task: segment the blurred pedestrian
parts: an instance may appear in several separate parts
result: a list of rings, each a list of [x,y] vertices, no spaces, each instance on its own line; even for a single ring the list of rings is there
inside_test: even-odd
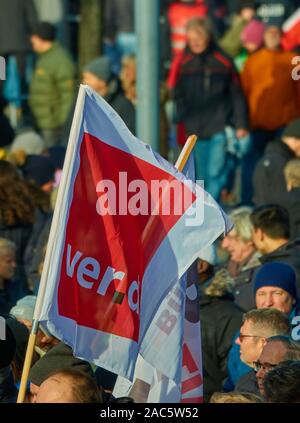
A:
[[[287,193],[286,197],[285,206],[289,213],[290,219],[291,239],[295,239],[300,237],[300,158],[296,158],[298,159],[293,159],[288,162],[285,167],[284,170],[285,179],[287,187]]]
[[[264,47],[249,56],[244,66],[241,76],[244,92],[248,102],[250,117],[251,139],[251,147],[248,153],[244,157],[244,174],[243,187],[247,194],[247,204],[251,204],[253,191],[252,182],[252,177],[255,166],[257,162],[262,156],[267,145],[272,140],[280,137],[286,125],[300,116],[300,81],[294,80],[291,75],[292,75],[293,66],[292,62],[294,55],[292,52],[288,52],[282,51],[280,47],[281,37],[281,29],[272,25],[265,28],[264,37]]]
[[[55,28],[52,24],[45,22],[40,22],[33,28],[31,38],[33,49],[38,55],[35,71],[30,86],[30,95],[29,102],[36,124],[40,130],[47,146],[49,147],[55,145],[60,144],[63,128],[69,115],[74,99],[74,66],[68,52],[59,45],[55,40]]]
[[[229,125],[235,127],[237,139],[247,136],[247,110],[246,103],[241,88],[238,74],[232,62],[217,46],[212,38],[212,29],[208,19],[194,18],[187,23],[187,46],[182,55],[178,56],[172,66],[168,84],[172,90],[172,94],[176,108],[176,122],[183,122],[188,134],[195,134],[199,137],[195,147],[196,179],[204,180],[205,188],[217,201],[220,197],[221,192],[227,181],[226,155],[227,147],[227,140],[224,128]]]
[[[262,158],[260,159],[255,168],[253,176],[253,185],[254,193],[253,200],[256,205],[277,204],[285,208],[287,188],[284,173],[284,168],[288,161],[292,159],[300,156],[300,117],[288,124],[279,140],[269,143]],[[276,185],[276,190],[272,189]]]
[[[13,165],[1,159],[0,164],[0,236],[14,242],[16,246],[16,261],[17,265],[16,272],[16,278],[21,280],[24,286],[25,294],[27,287],[27,281],[24,266],[24,254],[27,244],[32,232],[32,227],[35,220],[35,207],[30,192],[26,183],[22,178]]]

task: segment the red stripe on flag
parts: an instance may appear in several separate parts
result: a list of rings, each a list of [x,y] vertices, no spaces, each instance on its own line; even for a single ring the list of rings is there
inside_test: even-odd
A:
[[[186,398],[181,400],[181,403],[203,403],[203,397],[196,397],[192,398]]]
[[[197,375],[187,380],[182,383],[182,394],[191,391],[196,388],[202,384],[202,380],[201,375]]]

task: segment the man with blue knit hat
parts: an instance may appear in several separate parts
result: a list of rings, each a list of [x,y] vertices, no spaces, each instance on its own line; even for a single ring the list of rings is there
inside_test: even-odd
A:
[[[256,305],[257,308],[275,308],[283,312],[291,317],[294,317],[297,304],[296,274],[292,267],[285,263],[279,262],[270,262],[263,265],[257,273],[254,282],[254,289]]]

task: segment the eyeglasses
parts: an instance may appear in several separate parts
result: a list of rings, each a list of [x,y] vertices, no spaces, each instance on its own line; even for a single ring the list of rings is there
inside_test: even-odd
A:
[[[245,335],[240,333],[238,337],[240,340],[240,342],[243,342],[244,338],[261,338],[261,336],[249,335]]]
[[[264,364],[259,361],[255,361],[254,363],[253,361],[253,367],[255,372],[257,372],[261,369],[263,369],[266,373],[268,372],[277,366],[277,364],[264,363]]]

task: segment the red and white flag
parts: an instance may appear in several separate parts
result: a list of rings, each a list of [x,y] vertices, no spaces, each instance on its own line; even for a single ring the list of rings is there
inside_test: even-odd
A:
[[[199,254],[202,248],[212,244],[216,238],[229,229],[230,222],[215,201],[199,187],[187,179],[170,164],[154,152],[149,145],[143,143],[133,136],[113,109],[89,87],[81,85],[79,93],[50,235],[35,316],[37,320],[45,322],[50,332],[73,348],[74,355],[94,363],[128,379],[133,380],[137,359],[139,355],[156,369],[177,384],[181,384],[182,372],[182,341],[184,322],[183,299],[187,288],[180,283],[180,279]],[[168,296],[167,309],[160,315],[160,307]],[[170,328],[175,328],[178,336],[169,337]]]
[[[300,43],[300,6],[285,22],[283,25],[282,29],[283,33],[282,35],[281,44],[284,49],[289,51],[299,47]]]

